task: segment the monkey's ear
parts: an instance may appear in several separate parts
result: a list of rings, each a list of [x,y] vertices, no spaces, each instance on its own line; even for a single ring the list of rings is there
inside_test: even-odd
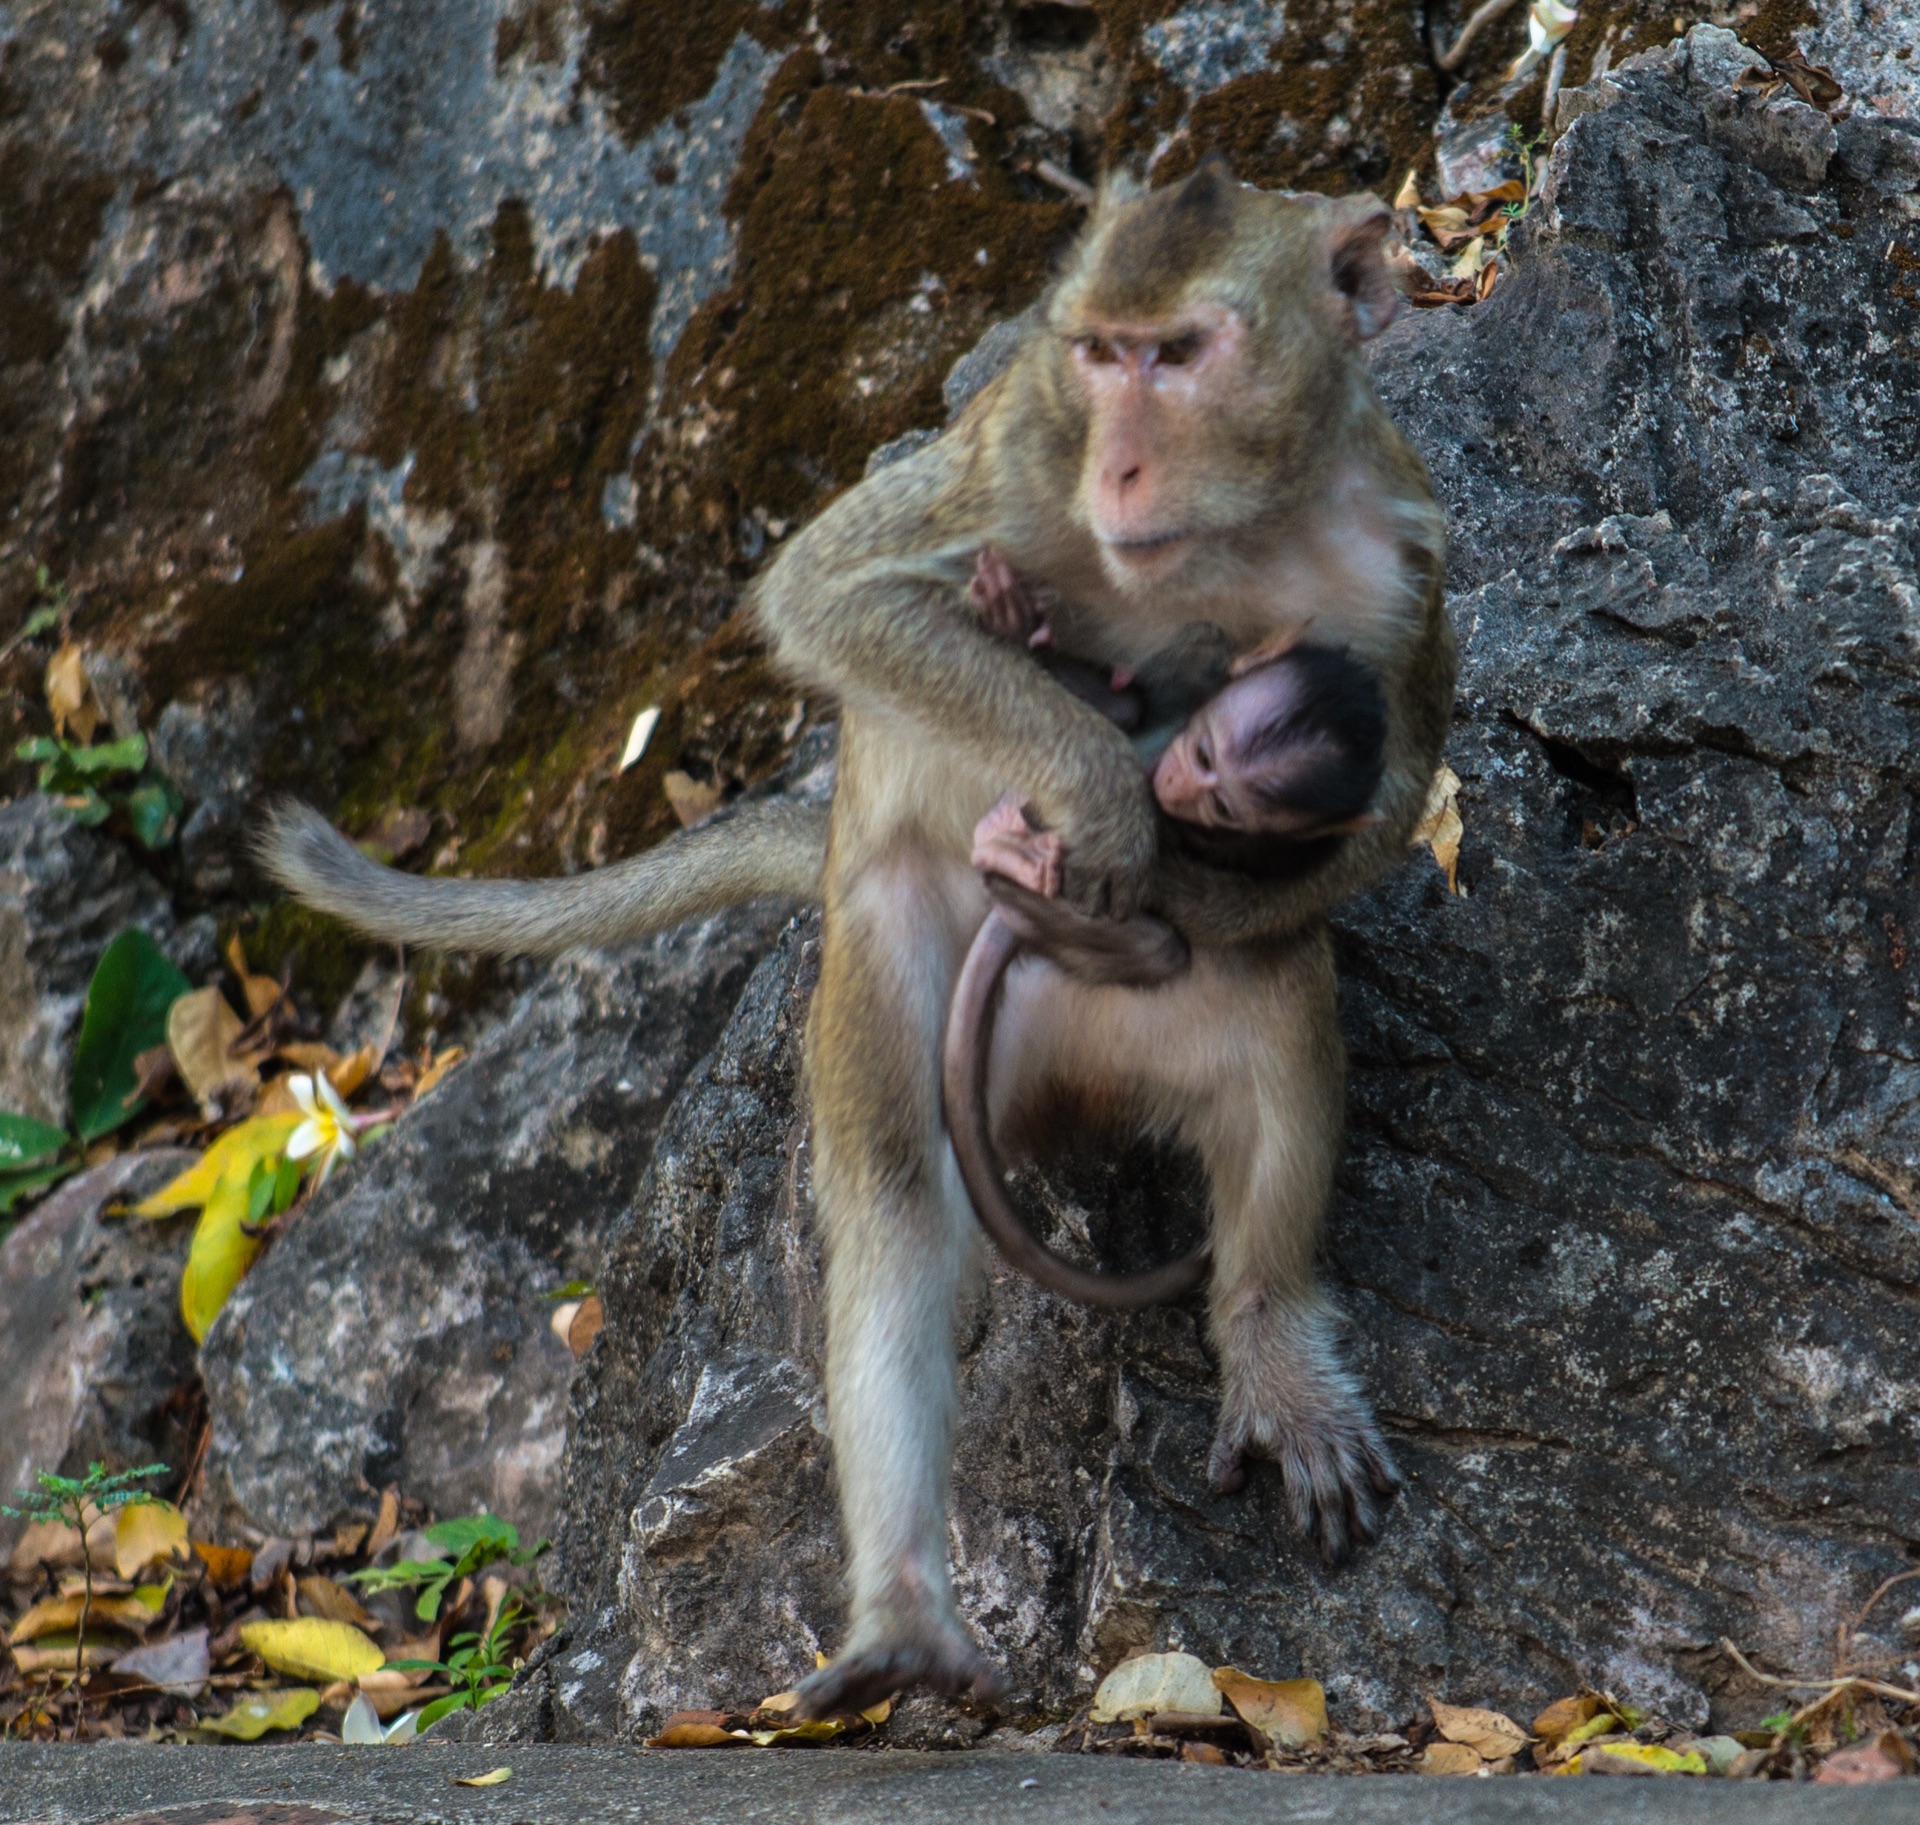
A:
[[[1401,295],[1387,253],[1387,243],[1395,228],[1393,214],[1371,197],[1359,199],[1336,214],[1328,241],[1332,282],[1343,306],[1348,334],[1358,343],[1385,331],[1397,313]]]

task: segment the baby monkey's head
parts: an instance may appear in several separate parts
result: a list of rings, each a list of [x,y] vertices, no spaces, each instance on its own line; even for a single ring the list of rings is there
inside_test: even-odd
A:
[[[1386,718],[1385,698],[1372,671],[1343,650],[1301,643],[1232,681],[1192,715],[1157,763],[1151,777],[1156,800],[1169,817],[1221,833],[1306,840],[1345,833],[1364,818],[1382,776]]]

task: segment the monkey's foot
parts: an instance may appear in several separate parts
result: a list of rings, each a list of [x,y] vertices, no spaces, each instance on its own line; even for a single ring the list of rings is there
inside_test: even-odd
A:
[[[903,1690],[924,1684],[948,1696],[994,1706],[1004,1698],[1003,1676],[956,1623],[847,1651],[799,1685],[797,1712],[805,1720],[867,1709]]]
[[[1378,1531],[1381,1513],[1402,1483],[1365,1401],[1338,1370],[1312,1390],[1289,1389],[1286,1399],[1263,1412],[1231,1394],[1223,1408],[1208,1462],[1209,1483],[1217,1493],[1236,1492],[1245,1482],[1248,1455],[1264,1457],[1279,1465],[1293,1522],[1316,1543],[1328,1564],[1338,1563],[1355,1547],[1371,1543]]]

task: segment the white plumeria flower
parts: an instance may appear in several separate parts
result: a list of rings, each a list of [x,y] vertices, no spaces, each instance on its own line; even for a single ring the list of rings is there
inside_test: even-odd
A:
[[[1559,0],[1532,0],[1528,16],[1529,46],[1509,71],[1509,80],[1516,80],[1528,74],[1550,55],[1569,35],[1578,19],[1578,9]]]
[[[313,1155],[321,1156],[317,1184],[323,1184],[337,1159],[354,1157],[353,1121],[340,1095],[325,1074],[299,1074],[290,1075],[287,1087],[306,1119],[295,1129],[286,1146],[286,1158],[298,1160]]]

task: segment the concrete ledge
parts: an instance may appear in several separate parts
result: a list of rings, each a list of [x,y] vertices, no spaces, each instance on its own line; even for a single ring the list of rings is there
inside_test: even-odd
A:
[[[315,1745],[233,1748],[100,1744],[79,1746],[0,1745],[0,1822],[39,1825],[447,1825],[625,1825],[1000,1825],[1307,1825],[1567,1825],[1828,1820],[1871,1825],[1920,1817],[1920,1782],[1848,1790],[1703,1780],[1286,1776],[1161,1763],[1000,1752],[668,1751],[550,1746],[503,1749],[453,1744],[386,1750]],[[452,1781],[508,1764],[513,1778],[492,1789],[459,1788]]]

